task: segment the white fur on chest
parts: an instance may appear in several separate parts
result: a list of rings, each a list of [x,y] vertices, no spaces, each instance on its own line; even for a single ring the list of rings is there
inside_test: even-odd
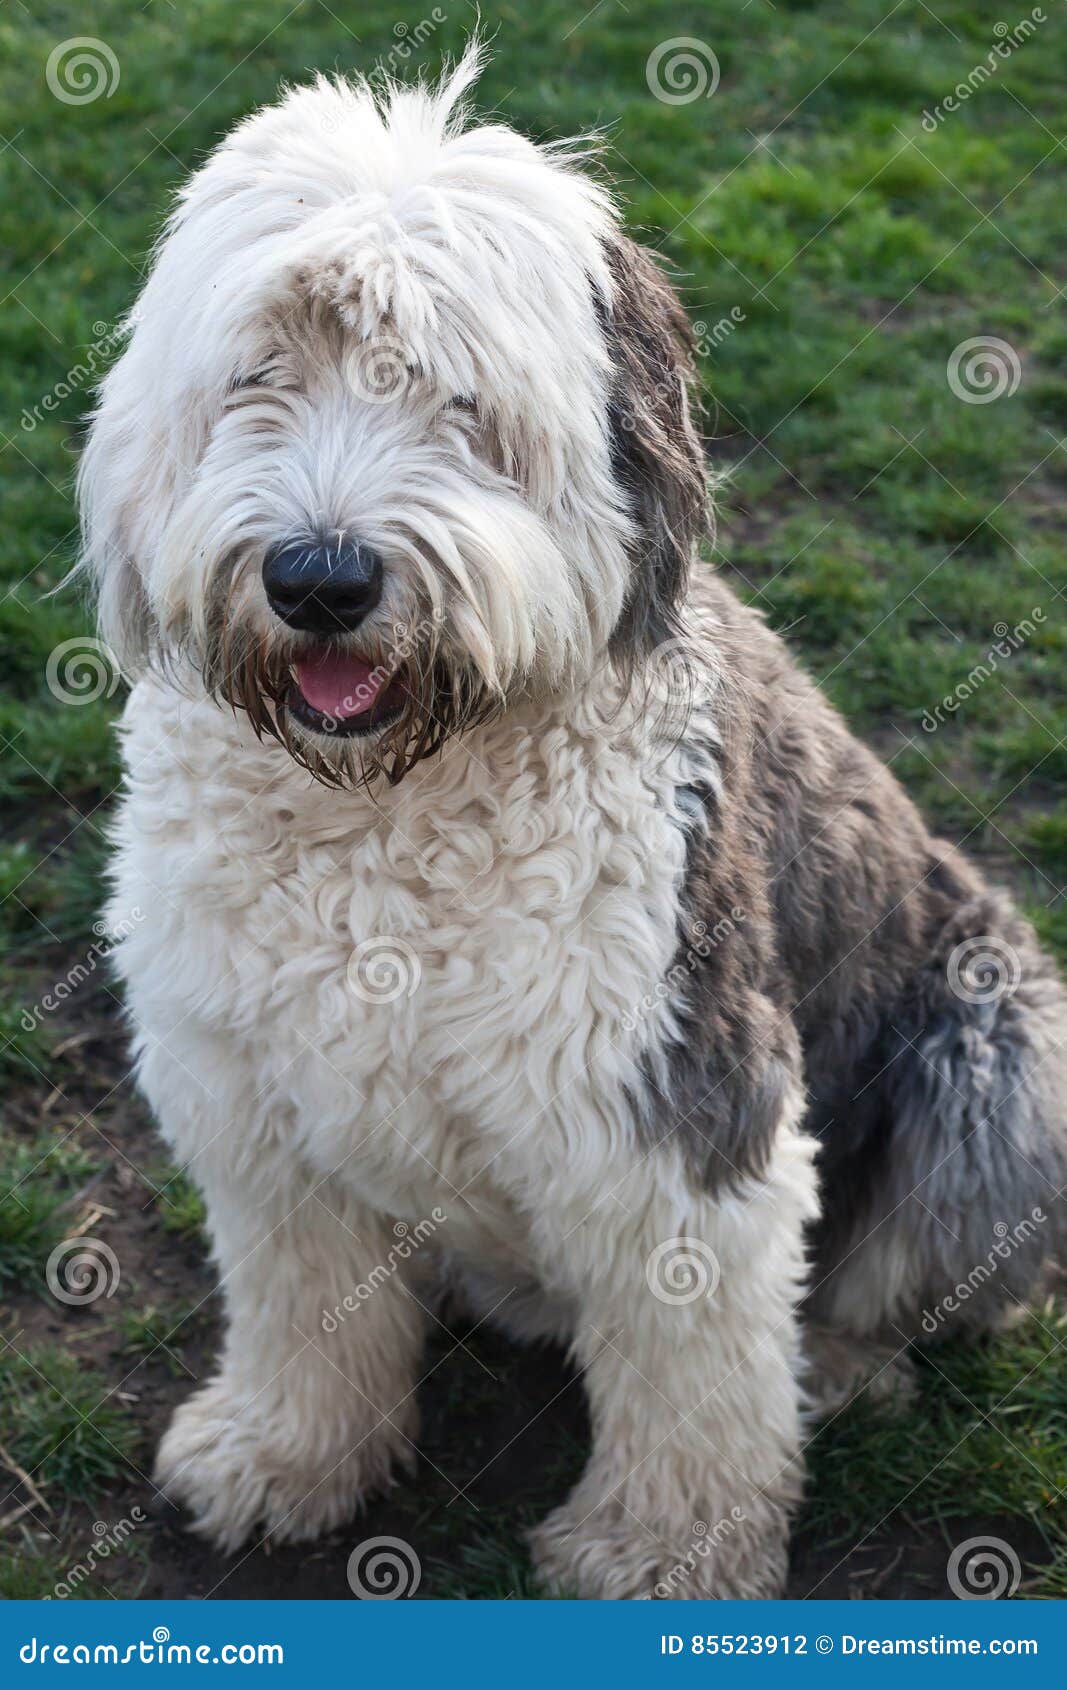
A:
[[[642,770],[589,709],[494,724],[413,772],[395,791],[339,792],[317,786],[274,745],[261,746],[230,714],[145,682],[132,695],[125,726],[129,790],[119,820],[114,919],[143,910],[118,953],[133,1016],[148,1053],[141,1063],[146,1092],[180,1083],[182,1070],[210,1096],[188,1110],[188,1155],[223,1126],[250,1175],[279,1152],[306,1163],[309,1178],[341,1178],[391,1214],[423,1215],[442,1203],[481,1249],[526,1206],[543,1212],[546,1182],[566,1180],[569,1200],[582,1187],[584,1166],[601,1182],[607,1158],[624,1170],[636,1155],[631,1112],[643,1051],[670,1031],[665,1009],[633,1026],[634,1009],[666,971],[675,948],[685,842],[674,798],[678,768]]]

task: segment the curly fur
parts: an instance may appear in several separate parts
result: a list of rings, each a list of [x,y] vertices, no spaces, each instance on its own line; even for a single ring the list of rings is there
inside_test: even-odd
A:
[[[772,1596],[782,1589],[790,1515],[801,1489],[805,1391],[827,1401],[894,1357],[979,1257],[996,1223],[1044,1213],[965,1307],[975,1325],[1027,1295],[1063,1227],[1066,1000],[1026,924],[922,820],[758,619],[695,562],[708,504],[684,315],[661,269],[623,235],[610,198],[573,148],[538,148],[504,127],[470,125],[457,104],[477,69],[472,56],[437,90],[320,80],[243,122],[191,179],[167,225],[123,355],[103,387],[80,477],[87,566],[98,583],[103,628],[136,679],[123,724],[127,789],[117,823],[113,910],[151,909],[118,947],[143,1089],[175,1154],[203,1187],[229,1322],[216,1379],[179,1410],[159,1452],[159,1481],[227,1549],[255,1531],[305,1537],[337,1524],[415,1450],[424,1279],[440,1275],[522,1336],[561,1338],[583,1366],[595,1430],[590,1464],[574,1495],[533,1534],[545,1582],[587,1596]],[[342,740],[292,714],[294,668],[312,643],[272,615],[260,578],[265,549],[319,523],[356,533],[384,558],[383,602],[340,647],[407,679],[406,705],[380,732]],[[975,939],[1010,948],[1019,972],[1003,993],[961,991],[956,959]],[[368,389],[361,360],[388,352],[402,389],[386,403]],[[415,1250],[410,1230],[443,1213]],[[656,1276],[673,1250],[683,1275]]]

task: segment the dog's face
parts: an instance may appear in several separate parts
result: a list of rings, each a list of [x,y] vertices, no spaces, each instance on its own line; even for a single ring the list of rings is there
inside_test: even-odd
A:
[[[407,90],[376,102],[365,86],[317,82],[241,125],[186,187],[134,316],[131,343],[105,383],[80,477],[88,562],[98,576],[104,632],[131,668],[153,653],[184,652],[215,695],[244,709],[323,779],[398,775],[446,738],[522,693],[562,691],[612,654],[631,661],[667,635],[704,505],[702,462],[687,410],[688,353],[681,309],[653,263],[619,233],[608,198],[564,153],[543,151],[503,127],[463,129],[453,107],[475,68],[469,59],[441,91]]]

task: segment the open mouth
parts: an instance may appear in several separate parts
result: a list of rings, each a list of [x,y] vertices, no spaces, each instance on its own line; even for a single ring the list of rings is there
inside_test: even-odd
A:
[[[325,652],[320,655],[298,660],[293,666],[293,679],[287,702],[290,714],[308,730],[333,737],[346,737],[369,733],[385,725],[399,714],[409,696],[402,677],[356,656],[340,652]]]

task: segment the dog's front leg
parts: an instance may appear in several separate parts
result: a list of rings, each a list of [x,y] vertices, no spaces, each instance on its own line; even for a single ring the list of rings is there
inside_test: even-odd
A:
[[[572,1236],[572,1257],[583,1285],[576,1349],[585,1371],[593,1428],[593,1450],[586,1472],[568,1501],[531,1535],[535,1560],[548,1586],[589,1598],[760,1598],[780,1595],[786,1573],[789,1517],[802,1485],[796,1308],[803,1275],[803,1226],[815,1207],[810,1145],[792,1128],[782,1131],[764,1181],[715,1198],[693,1193],[680,1219],[678,1190],[671,1189],[653,1157],[617,1196],[601,1203]]]
[[[229,1550],[259,1528],[277,1538],[309,1538],[344,1522],[367,1493],[384,1485],[394,1464],[413,1461],[416,1424],[413,1393],[424,1326],[419,1306],[403,1289],[397,1239],[388,1221],[334,1187],[273,1189],[267,1201],[251,1180],[236,1178],[210,1151],[194,1164],[205,1193],[227,1314],[227,1331],[218,1375],[178,1409],[160,1447],[155,1478],[168,1497],[191,1508],[198,1529]]]

